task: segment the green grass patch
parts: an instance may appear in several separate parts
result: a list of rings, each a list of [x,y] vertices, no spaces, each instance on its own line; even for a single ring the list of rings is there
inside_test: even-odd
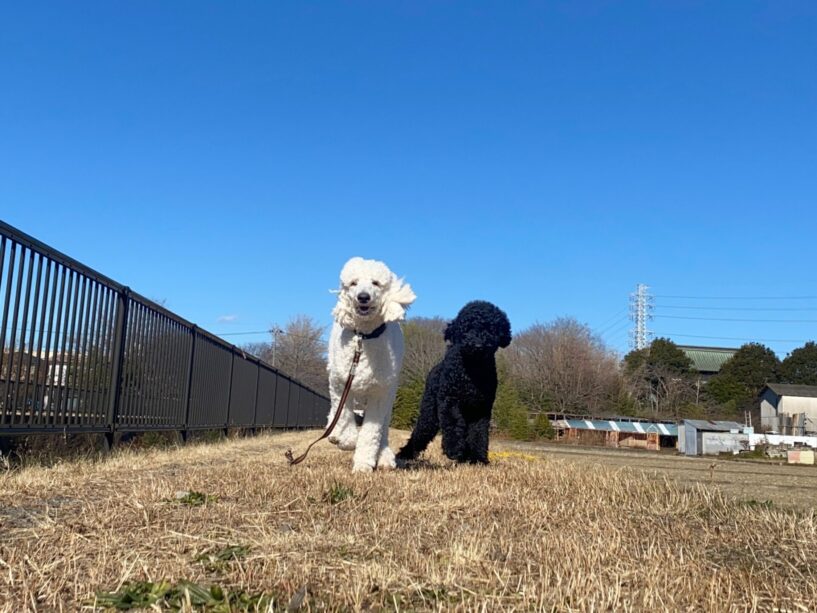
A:
[[[181,581],[174,585],[166,581],[156,583],[150,582],[133,582],[125,584],[117,592],[97,592],[96,598],[85,603],[92,606],[128,610],[149,608],[178,611],[191,605],[195,611],[205,611],[211,613],[225,613],[266,610],[273,599],[266,594],[250,594],[244,591],[236,591],[213,585],[208,587],[186,581]]]
[[[188,506],[200,506],[217,501],[217,497],[215,496],[196,491],[184,491],[182,492],[177,492],[175,499],[171,501],[180,504]]]
[[[338,504],[347,500],[354,498],[354,492],[352,488],[343,484],[335,482],[330,487],[323,495],[323,501],[333,505]]]
[[[246,557],[251,549],[245,545],[231,545],[224,547],[211,549],[204,552],[195,558],[195,562],[202,564],[207,571],[216,572],[225,570],[231,562],[237,561]]]

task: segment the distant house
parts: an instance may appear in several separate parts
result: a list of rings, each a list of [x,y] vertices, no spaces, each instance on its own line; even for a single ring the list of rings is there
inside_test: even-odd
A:
[[[761,428],[782,434],[803,435],[811,433],[817,433],[817,386],[771,383],[765,386],[761,393],[760,399]]]
[[[718,374],[725,362],[729,360],[738,350],[738,348],[710,347],[698,346],[688,346],[680,345],[678,346],[692,362],[693,368],[699,375],[699,380],[705,383],[714,376]]]

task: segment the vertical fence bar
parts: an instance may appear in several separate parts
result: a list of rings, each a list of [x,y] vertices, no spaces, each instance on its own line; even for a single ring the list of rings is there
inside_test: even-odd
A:
[[[118,292],[106,287],[105,291],[104,334],[102,347],[103,367],[99,379],[102,391],[99,398],[100,415],[108,415],[108,407],[113,391],[111,378],[115,360],[114,349],[116,322],[116,312]]]
[[[72,300],[72,308],[68,347],[70,348],[68,358],[65,381],[63,388],[65,398],[63,414],[65,423],[69,425],[73,423],[73,413],[71,409],[71,401],[73,394],[73,382],[75,379],[75,369],[74,365],[76,361],[77,347],[76,337],[77,329],[77,320],[79,313],[81,292],[80,287],[84,288],[84,276],[77,274],[77,277]]]
[[[29,264],[27,268],[26,283],[26,290],[24,299],[23,316],[21,324],[19,347],[19,354],[17,362],[17,373],[14,388],[14,395],[11,408],[13,412],[11,422],[13,424],[17,421],[15,417],[18,409],[18,405],[20,382],[22,371],[22,364],[24,360],[25,344],[25,331],[27,324],[30,294],[32,276],[33,272],[34,252],[29,249]],[[18,291],[15,309],[15,316],[13,326],[13,339],[16,339],[16,330],[17,316],[20,306],[20,291],[21,285],[18,285]],[[21,277],[20,281],[22,281],[22,274],[25,258],[21,257]]]
[[[34,344],[36,329],[37,316],[39,308],[40,291],[42,276],[42,256],[37,256],[37,270],[35,282],[34,296],[34,300],[31,311],[31,330],[29,335],[28,350],[28,358],[25,371],[26,381],[23,391],[23,407],[20,416],[21,422],[30,426],[34,417],[35,407],[35,403],[31,398],[28,393],[32,372],[32,362],[34,350]],[[26,331],[24,322],[22,333],[20,334],[24,335]],[[26,411],[26,406],[30,401],[30,410]],[[31,256],[35,256],[34,251]],[[36,390],[36,380],[35,382],[35,392]]]
[[[64,349],[64,343],[60,345],[60,332],[62,332],[64,338],[65,332],[64,320],[67,318],[67,312],[68,306],[65,304],[65,314],[63,314],[63,307],[65,303],[67,284],[70,285],[71,279],[71,273],[63,266],[61,272],[59,302],[56,321],[56,325],[54,333],[54,352],[53,369],[49,392],[49,420],[53,426],[55,422],[59,408],[58,399],[61,393],[60,388],[63,372],[62,362],[60,355]],[[70,289],[68,291],[70,295]]]
[[[256,364],[256,386],[254,403],[253,418],[252,422],[253,432],[257,431],[258,425],[258,404],[261,382],[261,374],[262,368],[259,360]]]
[[[230,367],[230,376],[228,388],[227,398],[227,402],[226,421],[224,427],[225,435],[228,431],[228,427],[230,423],[231,415],[231,410],[232,388],[234,372],[235,362],[235,353],[231,348],[230,351],[231,358]]]
[[[197,326],[194,325],[189,331],[192,335],[192,339],[188,364],[188,370],[184,395],[185,401],[184,421],[182,433],[182,438],[186,441],[189,435],[190,429],[190,412],[192,389],[197,342]]]
[[[41,389],[40,380],[40,373],[43,360],[43,356],[42,352],[46,321],[46,313],[50,311],[52,307],[52,302],[49,298],[50,294],[50,289],[51,259],[46,259],[45,279],[43,285],[43,304],[40,317],[38,341],[37,344],[37,361],[34,376],[34,381],[31,425],[40,424],[43,408],[40,399],[40,393]],[[40,402],[39,410],[37,406]]]
[[[85,354],[86,354],[86,361],[83,368],[83,384],[84,392],[82,396],[82,400],[85,406],[84,414],[86,425],[91,425],[95,420],[95,416],[92,412],[93,408],[93,389],[95,389],[94,379],[96,374],[98,354],[97,339],[100,311],[99,313],[100,306],[99,295],[100,285],[94,281],[93,286],[93,292],[89,317],[90,325],[88,329]]]
[[[70,371],[71,375],[71,382],[69,394],[70,406],[66,407],[69,413],[69,418],[68,423],[72,425],[78,422],[79,415],[78,407],[77,392],[81,357],[81,342],[82,336],[83,320],[85,313],[85,300],[88,282],[86,276],[82,275],[80,277],[79,291],[76,297],[79,310],[74,313],[76,326],[72,328],[72,345],[71,367]]]
[[[107,420],[107,424],[110,429],[109,437],[111,441],[115,431],[121,395],[122,377],[122,368],[124,359],[126,342],[127,341],[126,332],[128,322],[129,300],[130,291],[127,287],[116,293],[116,316],[114,328],[114,339],[113,343],[111,377],[109,383],[110,389]]]
[[[5,417],[9,412],[6,399],[8,394],[12,364],[13,351],[9,351],[9,358],[8,373],[4,378],[3,373],[3,365],[6,349],[6,330],[8,322],[8,313],[10,304],[11,290],[13,283],[13,277],[16,247],[16,245],[12,240],[11,245],[6,283],[6,288],[2,318],[2,322],[0,325],[0,379],[4,380],[3,392],[0,396],[0,405],[2,405],[2,411],[0,411],[0,424],[5,423]],[[5,269],[4,263],[5,253],[5,238],[4,236],[2,258],[0,258],[0,268]]]
[[[86,306],[85,319],[81,334],[81,344],[80,353],[78,361],[78,388],[76,396],[77,412],[77,421],[81,424],[87,423],[88,416],[87,411],[87,406],[83,406],[88,382],[88,372],[89,358],[88,353],[89,341],[91,337],[92,313],[95,308],[95,292],[96,284],[88,280],[86,287],[86,296],[84,301]]]

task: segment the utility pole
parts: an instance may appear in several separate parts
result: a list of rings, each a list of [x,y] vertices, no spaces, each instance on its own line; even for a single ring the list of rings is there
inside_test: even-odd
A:
[[[648,293],[648,286],[642,284],[638,284],[635,292],[630,294],[630,319],[635,323],[634,327],[630,332],[631,338],[630,343],[632,348],[638,350],[646,348],[652,335],[647,326],[647,322],[653,318],[654,303],[652,298]]]
[[[280,328],[276,326],[271,329],[270,332],[273,337],[272,350],[272,366],[276,368],[276,349],[279,337],[284,334],[284,331]]]

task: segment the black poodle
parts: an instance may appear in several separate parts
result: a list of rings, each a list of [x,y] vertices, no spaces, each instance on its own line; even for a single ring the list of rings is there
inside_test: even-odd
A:
[[[511,327],[506,314],[491,303],[483,301],[472,301],[465,305],[445,330],[444,337],[449,343],[444,358],[430,372],[427,378],[417,423],[408,442],[397,454],[398,461],[406,462],[416,458],[436,435],[442,429],[442,448],[447,457],[458,462],[488,464],[489,425],[497,387],[495,355],[498,348],[508,346],[511,340]]]

